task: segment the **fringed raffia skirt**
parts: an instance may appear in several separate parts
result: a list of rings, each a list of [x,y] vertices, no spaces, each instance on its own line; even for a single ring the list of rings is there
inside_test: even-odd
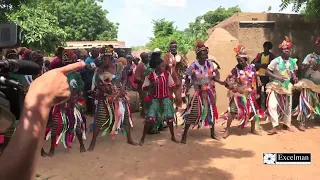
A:
[[[119,101],[113,101],[109,99],[107,98],[109,97],[99,97],[98,102],[96,106],[96,111],[93,124],[91,126],[90,131],[93,132],[94,128],[98,128],[102,130],[102,136],[105,136],[108,132],[113,138],[115,134],[118,134],[120,130],[122,133],[126,133],[124,127],[124,126],[128,125],[132,128],[133,126],[131,112],[127,97],[120,98]]]
[[[251,92],[251,94],[245,95],[230,91],[229,94],[230,94],[230,98],[228,110],[221,117],[222,119],[227,120],[227,114],[230,113],[235,114],[237,115],[236,119],[240,120],[239,127],[244,128],[247,123],[255,119],[260,129],[260,119],[264,117],[264,113],[260,108],[256,100],[257,95],[256,92]]]
[[[46,135],[46,139],[47,141],[50,137],[55,139],[55,146],[57,146],[59,142],[62,142],[65,148],[70,148],[71,146],[71,142],[73,141],[77,134],[81,135],[83,139],[86,139],[86,119],[84,115],[83,111],[81,108],[82,104],[78,105],[76,105],[73,107],[65,109],[61,107],[65,104],[61,105],[54,106],[54,107],[52,111],[52,123],[47,129]]]
[[[215,102],[215,94],[213,89],[209,88],[205,90],[197,90],[191,95],[186,108],[182,115],[183,120],[185,125],[193,125],[192,128],[196,128],[194,127],[200,128],[204,126],[213,126],[215,123],[215,121],[218,117],[218,113]]]
[[[294,111],[294,116],[297,116],[297,119],[300,123],[305,124],[306,120],[315,118],[316,116],[320,116],[320,100],[319,96],[320,92],[320,85],[315,85],[312,81],[305,79],[303,79],[294,85],[294,88],[300,90],[299,103],[297,107]]]

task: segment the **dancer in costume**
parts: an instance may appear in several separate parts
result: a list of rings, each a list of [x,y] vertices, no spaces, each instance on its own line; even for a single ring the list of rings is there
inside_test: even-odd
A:
[[[161,57],[161,53],[155,51],[152,55],[150,62],[150,67],[155,70],[149,74],[145,79],[143,85],[143,89],[150,92],[149,96],[151,99],[151,104],[147,110],[147,116],[142,136],[139,144],[142,146],[144,144],[145,136],[151,127],[152,123],[156,123],[157,119],[160,118],[158,112],[161,112],[160,115],[168,123],[170,130],[171,136],[171,140],[177,143],[179,142],[175,138],[173,126],[175,119],[175,112],[173,104],[173,98],[172,94],[175,84],[171,75],[168,71],[165,70],[165,65]]]
[[[259,123],[259,119],[263,116],[263,112],[260,108],[256,100],[257,96],[256,87],[256,81],[260,81],[257,76],[255,66],[252,64],[248,64],[248,57],[243,46],[239,45],[238,47],[234,49],[236,52],[236,56],[238,63],[235,68],[232,69],[231,74],[227,77],[226,81],[227,85],[225,86],[229,89],[228,94],[230,100],[229,105],[227,113],[227,124],[223,138],[227,138],[229,135],[229,129],[234,118],[237,117],[240,121],[240,125],[243,129],[247,123],[247,122],[251,121],[251,133],[253,134],[260,135],[256,130],[256,122]]]
[[[85,147],[83,143],[83,139],[85,139],[86,120],[83,114],[83,110],[85,105],[84,101],[82,97],[81,91],[84,87],[84,84],[82,80],[79,72],[73,72],[67,75],[68,82],[70,86],[71,96],[67,102],[53,107],[52,116],[52,126],[47,129],[46,137],[47,141],[51,135],[51,146],[49,154],[50,157],[54,156],[55,150],[61,140],[65,148],[71,148],[71,142],[74,140],[75,136],[78,138],[80,146],[80,152],[84,152],[86,151]],[[75,54],[70,50],[63,50],[62,63],[66,65],[76,62]],[[42,153],[45,157],[44,151]]]
[[[144,52],[140,54],[141,61],[138,65],[136,69],[136,72],[134,76],[134,82],[138,84],[137,89],[139,94],[141,106],[141,110],[140,115],[141,117],[145,118],[145,111],[144,104],[145,92],[143,92],[142,87],[144,81],[146,76],[148,76],[149,73],[153,71],[149,66],[149,59],[150,61],[149,54]]]
[[[270,51],[273,47],[273,45],[272,43],[267,41],[263,45],[264,50],[262,53],[258,53],[256,57],[252,62],[252,64],[254,64],[261,82],[262,86],[258,86],[257,88],[257,92],[259,96],[259,97],[257,100],[258,104],[261,108],[264,107],[265,107],[265,102],[267,95],[265,91],[266,91],[266,84],[269,83],[269,77],[265,75],[265,70],[270,63],[275,57]],[[263,86],[263,91],[262,89]]]
[[[126,133],[127,137],[127,143],[133,145],[137,145],[137,143],[133,141],[131,134],[131,130],[133,126],[131,114],[127,97],[125,93],[125,85],[127,82],[127,74],[123,72],[123,66],[119,63],[112,63],[113,51],[108,51],[100,57],[102,64],[98,66],[93,79],[93,82],[95,82],[96,100],[96,110],[93,124],[91,126],[90,130],[93,131],[93,136],[90,144],[89,151],[93,151],[95,147],[96,140],[101,130],[102,130],[102,136],[104,136],[108,133],[113,137],[120,132]]]
[[[181,117],[185,120],[184,125],[185,123],[184,131],[181,142],[185,144],[187,139],[187,133],[191,125],[193,125],[192,128],[196,127],[200,128],[204,125],[210,125],[211,135],[212,139],[220,140],[220,139],[215,132],[215,121],[218,117],[218,112],[216,107],[214,93],[215,95],[215,90],[210,84],[212,80],[213,80],[223,85],[225,83],[216,78],[216,73],[214,70],[212,62],[207,59],[208,55],[208,49],[203,42],[196,42],[196,52],[197,58],[188,68],[186,72],[187,76],[186,81],[186,86],[188,87],[190,96],[190,100],[187,105],[187,107]]]
[[[172,77],[176,85],[175,90],[174,88],[175,99],[175,103],[177,108],[181,108],[182,104],[181,93],[182,95],[182,76],[185,72],[188,65],[187,64],[187,60],[181,55],[179,55],[177,49],[178,49],[178,45],[176,41],[174,40],[172,40],[169,45],[169,48],[170,52],[165,55],[164,60],[166,66],[166,70],[168,70]]]
[[[266,74],[270,77],[271,82],[267,84],[266,88],[268,95],[266,104],[267,108],[268,115],[268,119],[271,120],[273,128],[268,134],[271,135],[278,133],[276,128],[279,126],[279,119],[284,119],[283,129],[290,131],[293,131],[291,127],[292,103],[292,89],[293,85],[291,84],[291,80],[296,81],[298,80],[294,72],[298,70],[298,66],[296,64],[296,59],[290,58],[290,53],[292,49],[292,44],[287,36],[286,36],[284,41],[279,46],[279,48],[282,52],[281,56],[278,57],[271,61],[266,70]]]
[[[298,83],[294,85],[294,88],[301,90],[299,100],[299,104],[297,108],[297,112],[296,113],[299,124],[298,129],[301,131],[305,131],[305,126],[306,120],[315,118],[320,116],[320,100],[319,96],[320,92],[320,36],[315,43],[314,48],[314,52],[307,55],[302,63],[301,71],[304,72],[303,77]]]

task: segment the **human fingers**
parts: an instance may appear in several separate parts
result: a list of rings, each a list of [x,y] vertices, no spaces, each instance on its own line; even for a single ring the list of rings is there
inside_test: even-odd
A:
[[[83,62],[76,62],[78,63],[73,63],[63,67],[56,69],[59,71],[65,75],[66,75],[74,71],[84,68],[87,65]]]

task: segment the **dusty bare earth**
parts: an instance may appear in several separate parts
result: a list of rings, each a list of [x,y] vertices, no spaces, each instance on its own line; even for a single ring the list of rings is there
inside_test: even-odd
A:
[[[56,152],[56,156],[52,158],[41,158],[37,173],[40,179],[64,180],[62,179],[75,180],[99,179],[106,180],[164,180],[168,179],[183,180],[308,180],[319,179],[320,175],[320,128],[311,124],[309,129],[303,133],[295,129],[294,133],[282,132],[273,136],[268,136],[266,131],[272,128],[267,122],[262,122],[262,136],[248,135],[249,127],[240,130],[237,126],[237,121],[235,121],[229,138],[220,142],[210,139],[209,129],[193,130],[189,131],[188,141],[186,145],[171,143],[169,132],[165,131],[160,134],[147,136],[145,146],[134,147],[126,144],[124,135],[118,135],[114,141],[109,137],[99,137],[95,151],[79,154],[79,143],[75,142],[70,150],[64,148],[60,145]],[[234,49],[240,42],[224,29],[216,29],[206,43],[210,51],[210,55],[215,56],[220,63],[222,69],[220,78],[225,78],[236,64]],[[263,165],[263,155],[267,152],[307,152],[312,154],[312,165]],[[220,113],[227,109],[228,101],[225,88],[217,85],[218,109]],[[143,125],[143,121],[138,115],[134,113],[134,139],[139,140],[141,136]],[[176,131],[177,137],[181,139],[182,129],[180,125]],[[223,128],[221,121],[217,125],[217,130],[220,134]],[[91,140],[90,134],[85,142],[87,148]],[[45,149],[49,150],[49,145],[46,141]],[[195,59],[191,57],[189,61]]]
[[[57,180],[68,179],[80,180],[84,179],[129,180],[144,180],[146,179],[157,180],[173,179],[180,180],[211,180],[213,179],[222,180],[306,180],[317,179],[320,175],[319,169],[320,151],[319,127],[309,129],[304,133],[297,131],[293,133],[285,132],[281,132],[277,135],[273,136],[268,136],[264,130],[261,137],[249,134],[249,127],[242,129],[237,128],[237,121],[235,121],[232,130],[232,135],[227,139],[220,142],[215,141],[209,138],[209,129],[194,130],[190,131],[187,145],[175,144],[169,140],[169,132],[165,131],[160,134],[147,136],[145,146],[141,147],[140,146],[134,147],[125,143],[125,137],[119,134],[114,141],[109,137],[99,137],[95,152],[79,153],[79,143],[75,142],[73,146],[70,150],[65,149],[60,145],[56,152],[56,156],[52,158],[41,158],[39,164],[37,172],[39,176],[38,179],[48,179]],[[312,153],[312,165],[264,165],[262,154],[265,152],[308,152]],[[138,140],[141,134],[143,125],[142,121],[136,113],[134,116],[134,138]],[[180,126],[176,131],[178,138],[181,138],[182,130]],[[88,139],[84,142],[88,146],[92,137],[88,134]],[[222,131],[221,121],[217,126],[218,132]],[[263,125],[262,128],[269,129],[269,125]],[[46,142],[46,149],[48,149],[48,142]]]

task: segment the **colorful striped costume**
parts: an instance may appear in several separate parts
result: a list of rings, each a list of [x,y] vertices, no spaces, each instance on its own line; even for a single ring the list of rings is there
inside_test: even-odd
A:
[[[256,100],[258,96],[256,92],[256,83],[257,79],[256,70],[253,64],[248,64],[242,71],[237,67],[233,68],[230,75],[227,78],[226,83],[234,85],[233,90],[228,90],[228,96],[230,99],[228,110],[223,117],[227,120],[227,113],[237,114],[237,117],[240,121],[240,125],[243,129],[247,123],[255,118],[259,126],[260,117],[261,119],[264,115],[264,112],[260,108]]]
[[[212,62],[206,60],[204,65],[199,64],[198,60],[195,60],[188,68],[186,72],[187,75],[190,80],[193,87],[189,90],[190,99],[185,110],[182,115],[185,124],[190,125],[194,125],[192,128],[198,127],[199,128],[204,125],[206,126],[210,125],[214,127],[215,121],[218,117],[218,113],[215,102],[215,90],[210,84],[214,76],[216,75]]]
[[[304,73],[303,78],[305,78],[301,80],[296,84],[295,84],[293,88],[301,90],[300,96],[299,99],[299,104],[295,111],[294,115],[296,115],[299,122],[304,125],[306,121],[306,120],[315,118],[316,116],[320,116],[320,100],[319,96],[320,90],[320,72],[315,70],[313,70],[313,66],[319,65],[320,61],[320,56],[315,53],[310,53],[312,54],[307,55],[304,60],[302,64],[305,65],[311,65],[309,69]]]
[[[166,120],[171,121],[176,120],[175,115],[175,113],[173,105],[173,97],[171,93],[170,95],[170,88],[172,89],[175,85],[175,84],[169,72],[165,71],[160,75],[159,76],[154,72],[152,72],[146,77],[142,87],[144,88],[150,86],[152,82],[157,82],[157,86],[152,89],[147,97],[149,102],[150,102],[150,106],[147,109],[147,120],[155,123],[160,121],[159,118],[162,120]]]
[[[82,139],[86,139],[85,133],[86,129],[86,120],[84,114],[83,114],[85,106],[84,100],[81,96],[81,91],[84,86],[84,84],[79,73],[77,72],[73,72],[67,75],[69,85],[70,85],[71,96],[67,102],[59,105],[54,106],[52,113],[52,126],[47,128],[47,135],[46,137],[47,141],[50,137],[55,139],[55,147],[61,141],[66,149],[71,147],[71,143],[74,139],[76,134],[82,134]]]
[[[289,60],[283,60],[281,56],[280,56],[271,61],[268,67],[269,70],[273,72],[273,74],[283,77],[285,77],[288,79],[283,82],[276,79],[271,79],[271,82],[266,85],[266,91],[268,94],[266,105],[268,115],[268,119],[272,122],[273,127],[277,127],[279,124],[279,119],[284,118],[284,122],[286,126],[291,126],[292,104],[292,90],[293,86],[290,82],[291,78],[296,78],[294,72],[298,68],[296,64],[297,59],[289,58]]]
[[[123,68],[121,64],[117,62],[116,67],[116,74],[112,74],[108,72],[99,72],[99,68],[96,72],[94,77],[95,87],[97,95],[96,100],[96,110],[93,124],[91,126],[90,131],[93,131],[94,128],[98,128],[103,129],[102,136],[105,136],[108,132],[113,137],[121,131],[125,133],[124,127],[125,125],[133,126],[130,107],[127,96],[120,96],[119,88],[121,87],[122,74]]]

